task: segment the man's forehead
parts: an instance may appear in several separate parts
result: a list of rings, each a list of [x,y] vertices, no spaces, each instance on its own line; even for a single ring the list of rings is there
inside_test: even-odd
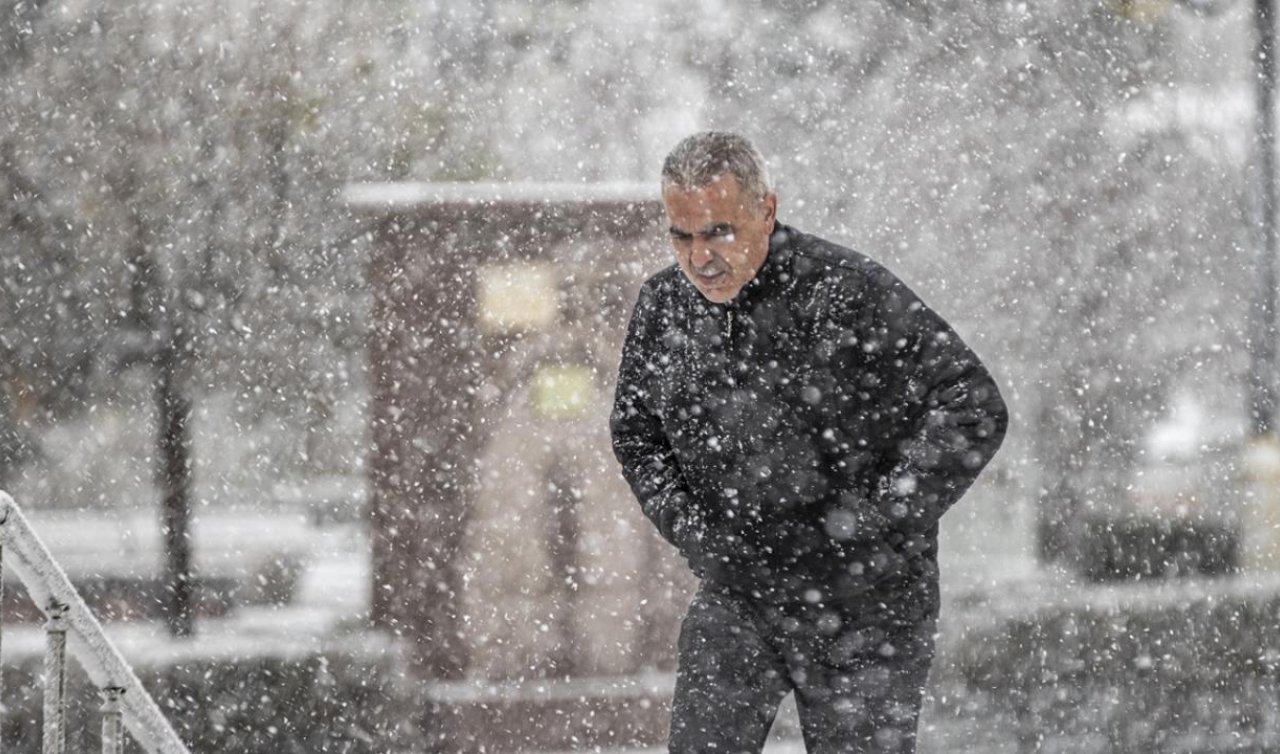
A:
[[[668,218],[670,222],[670,227],[673,231],[688,232],[702,232],[721,226],[734,226],[734,216],[724,212],[714,213],[708,209],[701,212],[688,214],[668,211]]]
[[[685,196],[691,198],[712,198],[721,199],[730,197],[740,193],[736,179],[731,175],[720,175],[705,185],[693,186],[684,186],[676,184],[666,184],[663,188],[664,195],[668,193]]]
[[[743,196],[729,196],[721,193],[681,191],[679,194],[664,192],[663,197],[665,207],[669,216],[678,216],[691,222],[701,219],[724,218],[751,209]]]

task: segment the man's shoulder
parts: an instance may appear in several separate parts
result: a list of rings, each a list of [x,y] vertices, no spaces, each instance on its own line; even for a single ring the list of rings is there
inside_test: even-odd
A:
[[[641,287],[642,295],[646,294],[660,298],[665,298],[678,291],[679,287],[683,280],[683,274],[677,263],[672,263],[647,277]]]
[[[898,282],[898,278],[883,265],[869,256],[851,248],[815,235],[787,228],[792,235],[791,247],[795,256],[793,268],[798,277],[840,286],[888,286]]]

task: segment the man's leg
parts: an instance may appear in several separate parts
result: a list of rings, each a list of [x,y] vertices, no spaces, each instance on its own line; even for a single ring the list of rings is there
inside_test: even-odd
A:
[[[760,754],[779,705],[791,687],[781,654],[765,640],[749,608],[735,597],[705,586],[699,589],[683,621],[678,646],[678,666],[669,740],[670,754]]]
[[[877,628],[859,629],[824,647],[797,648],[788,658],[796,685],[797,705],[808,754],[915,754],[918,719],[933,653],[932,625],[889,634]],[[807,648],[812,656],[802,656]]]

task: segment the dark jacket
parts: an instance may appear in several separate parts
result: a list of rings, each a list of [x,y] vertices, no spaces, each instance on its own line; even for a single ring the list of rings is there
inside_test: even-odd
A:
[[[674,264],[654,275],[641,288],[624,345],[611,424],[614,452],[645,514],[703,578],[769,603],[864,604],[912,586],[923,586],[936,603],[938,518],[960,498],[999,448],[1007,427],[1007,411],[993,378],[955,331],[884,267],[857,252],[778,224],[763,267],[730,303],[715,304],[705,300]]]

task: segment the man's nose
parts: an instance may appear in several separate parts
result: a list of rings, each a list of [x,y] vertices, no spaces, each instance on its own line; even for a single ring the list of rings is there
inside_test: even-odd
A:
[[[697,267],[704,267],[713,261],[714,256],[705,242],[701,241],[695,241],[692,248],[691,259],[692,264]]]

